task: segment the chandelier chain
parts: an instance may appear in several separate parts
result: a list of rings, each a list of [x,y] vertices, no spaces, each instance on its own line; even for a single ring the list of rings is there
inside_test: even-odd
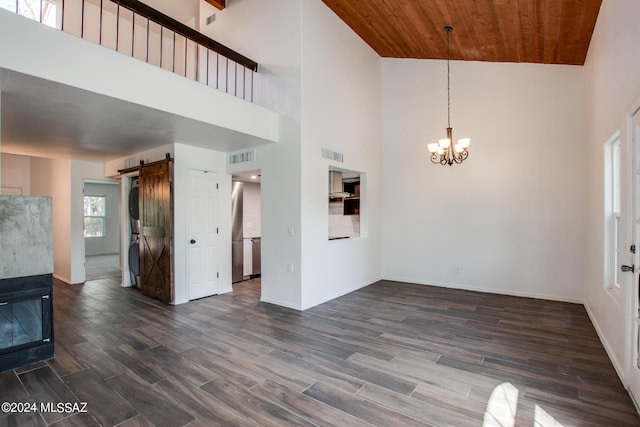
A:
[[[450,36],[451,30],[447,29],[447,83],[448,105],[448,127],[451,127],[450,119],[451,115],[450,86]]]

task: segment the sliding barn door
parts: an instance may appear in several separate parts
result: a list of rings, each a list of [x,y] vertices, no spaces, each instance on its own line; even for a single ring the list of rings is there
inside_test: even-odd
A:
[[[140,234],[140,289],[143,294],[165,302],[173,302],[172,245],[172,168],[172,162],[168,160],[161,163],[141,167],[139,178]]]

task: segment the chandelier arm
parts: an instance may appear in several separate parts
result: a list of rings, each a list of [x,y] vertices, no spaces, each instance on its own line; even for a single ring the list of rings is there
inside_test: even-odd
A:
[[[459,164],[466,160],[468,156],[468,151],[465,151],[461,153],[454,158],[455,163]]]

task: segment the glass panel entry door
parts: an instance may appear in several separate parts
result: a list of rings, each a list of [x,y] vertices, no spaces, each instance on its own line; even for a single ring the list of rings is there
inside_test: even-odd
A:
[[[637,250],[640,239],[640,127],[640,109],[632,117],[631,137],[632,141],[631,151],[632,155],[632,189],[629,193],[632,219],[630,234],[629,232],[631,251],[633,255],[634,273],[626,276],[626,295],[629,301],[628,308],[630,316],[630,336],[626,339],[632,344],[628,347],[630,363],[628,363],[626,379],[627,386],[636,403],[640,402],[640,284],[640,279],[637,266],[639,262]]]

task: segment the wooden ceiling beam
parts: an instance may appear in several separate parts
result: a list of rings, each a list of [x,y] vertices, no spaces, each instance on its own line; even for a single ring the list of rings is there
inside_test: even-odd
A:
[[[226,0],[205,0],[206,2],[219,9],[219,10],[223,10],[226,6]]]

